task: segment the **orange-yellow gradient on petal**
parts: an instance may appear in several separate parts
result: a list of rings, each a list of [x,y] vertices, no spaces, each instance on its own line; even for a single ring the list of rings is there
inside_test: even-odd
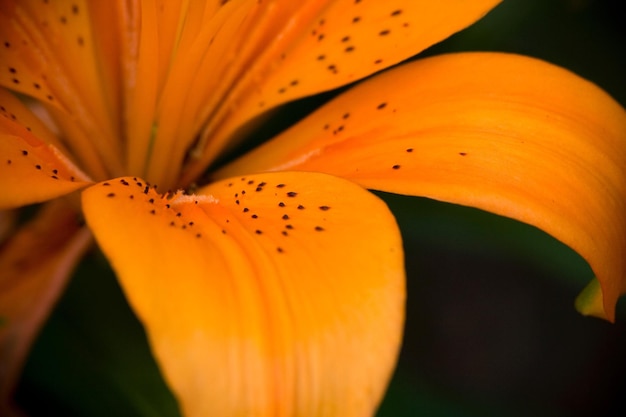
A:
[[[588,261],[600,282],[604,297],[604,317],[613,320],[617,297],[626,291],[626,177],[626,111],[596,86],[565,70],[535,59],[509,54],[487,53],[460,53],[430,58],[403,65],[353,88],[280,136],[222,170],[218,176],[231,176],[243,172],[291,169],[325,172],[352,180],[368,188],[403,194],[417,195],[480,208],[537,226],[573,248]]]
[[[201,188],[196,195],[179,194],[162,196],[140,179],[125,177],[98,184],[83,191],[83,207],[87,222],[117,274],[131,305],[144,325],[163,374],[178,399],[185,416],[255,415],[260,417],[337,415],[346,417],[371,415],[380,401],[393,368],[401,340],[404,312],[404,268],[401,239],[395,220],[383,202],[363,188],[345,180],[318,173],[283,172],[232,178]]]

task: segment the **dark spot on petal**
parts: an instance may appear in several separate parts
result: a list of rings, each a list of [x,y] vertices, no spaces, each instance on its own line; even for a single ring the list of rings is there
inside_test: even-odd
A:
[[[315,229],[315,231],[322,231],[326,230],[324,228],[320,226],[316,226]]]
[[[330,209],[330,207],[328,206],[322,205],[324,206],[320,206],[319,209],[323,211],[326,211]]]
[[[465,152],[459,152],[459,155],[461,156],[465,156],[468,154]]]
[[[396,170],[400,169],[400,165],[394,165],[391,167],[395,170]]]
[[[379,36],[386,36],[391,32],[388,30],[383,30],[379,32]]]
[[[288,192],[286,195],[289,197],[293,197],[292,198],[297,196],[297,192],[290,191],[292,192]]]
[[[285,203],[283,202],[279,202],[278,206],[281,207],[285,207]]]
[[[402,12],[402,10],[396,10],[392,12],[391,15],[393,17],[400,15]]]
[[[283,220],[288,220],[290,217],[286,214],[285,213],[282,217]]]
[[[299,205],[298,204],[297,209],[302,210],[306,209],[305,208],[303,205]]]
[[[377,106],[378,111],[379,110],[384,109],[387,105],[387,103],[385,102],[381,103]]]
[[[412,148],[408,148],[407,147],[406,152],[409,153],[413,152],[414,149]]]
[[[111,193],[113,192],[109,193],[108,192],[107,197],[111,198],[115,196],[115,193]]]
[[[43,169],[42,168],[41,165],[37,164],[36,166],[35,164],[35,168],[39,170]]]

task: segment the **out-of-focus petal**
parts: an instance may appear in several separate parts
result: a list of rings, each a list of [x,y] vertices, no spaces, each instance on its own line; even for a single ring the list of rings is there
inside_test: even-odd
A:
[[[111,173],[120,172],[121,146],[121,135],[117,128],[119,118],[115,111],[119,103],[114,103],[106,90],[111,85],[99,62],[100,45],[94,42],[89,3],[85,0],[62,0],[46,2],[35,0],[0,0],[0,62],[7,65],[0,73],[0,85],[12,90],[35,97],[47,106],[59,121],[64,130],[63,139],[74,154],[87,164],[91,174],[99,174],[107,170]],[[107,29],[115,31],[114,24]]]
[[[90,180],[52,145],[47,145],[27,131],[21,137],[0,132],[0,203],[0,209],[12,208],[45,201],[73,192],[90,184]]]
[[[89,230],[78,225],[76,213],[61,201],[56,201],[43,207],[33,220],[26,224],[0,248],[0,341],[0,415],[9,415],[13,413],[11,401],[12,392],[31,345],[41,327],[62,291],[70,274],[91,241]]]

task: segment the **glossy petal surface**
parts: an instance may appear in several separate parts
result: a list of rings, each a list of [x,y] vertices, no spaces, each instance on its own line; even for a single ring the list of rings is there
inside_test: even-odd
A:
[[[127,297],[146,328],[157,359],[186,416],[318,416],[362,416],[372,414],[380,400],[393,367],[401,337],[404,303],[404,272],[401,241],[393,216],[379,199],[358,186],[344,180],[321,174],[283,172],[234,178],[203,187],[197,195],[173,195],[164,198],[138,178],[121,178],[96,185],[83,191],[83,207],[87,222],[117,273]]]
[[[41,325],[48,316],[58,297],[61,293],[74,267],[91,241],[89,231],[78,226],[76,214],[62,202],[58,201],[45,206],[37,215],[36,218],[21,229],[7,242],[0,252],[0,342],[0,415],[9,415],[11,394],[30,347]]]
[[[352,180],[369,188],[404,194],[418,195],[476,207],[532,224],[551,234],[578,252],[589,262],[603,287],[605,316],[612,320],[617,299],[626,289],[626,112],[605,93],[592,84],[565,70],[534,59],[509,54],[467,53],[435,57],[401,66],[352,89],[279,137],[223,170],[220,175],[231,176],[241,172],[290,169],[326,172]]]
[[[194,157],[200,158],[185,174],[186,181],[200,174],[207,163],[232,142],[234,131],[258,115],[285,102],[342,86],[384,69],[415,55],[425,49],[473,23],[498,4],[500,0],[480,0],[476,1],[448,0],[438,1],[418,0],[358,1],[351,0],[295,2],[290,0],[262,1],[249,10],[248,17],[254,25],[245,20],[235,38],[243,41],[240,47],[233,47],[230,38],[216,36],[216,43],[227,41],[229,47],[225,56],[229,63],[220,74],[210,80],[217,86],[207,90],[215,92],[200,110],[199,119],[205,126],[200,142],[195,144]]]

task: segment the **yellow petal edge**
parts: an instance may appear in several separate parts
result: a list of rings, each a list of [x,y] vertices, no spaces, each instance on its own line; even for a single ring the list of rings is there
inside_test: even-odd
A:
[[[138,178],[120,178],[90,187],[83,192],[83,207],[88,225],[117,274],[129,302],[144,325],[158,362],[185,416],[371,416],[379,404],[395,364],[402,333],[404,309],[404,270],[401,240],[395,220],[383,202],[364,189],[345,180],[318,173],[284,172],[232,178],[205,187],[196,195],[161,195]]]

